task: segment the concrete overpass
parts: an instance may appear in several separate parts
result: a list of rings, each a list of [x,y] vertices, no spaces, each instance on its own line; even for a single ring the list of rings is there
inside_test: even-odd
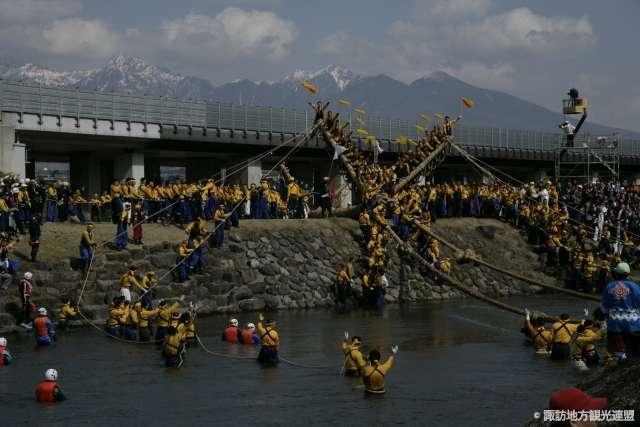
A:
[[[58,176],[65,176],[75,186],[93,192],[104,189],[114,177],[162,177],[164,171],[177,169],[188,179],[206,178],[229,165],[253,156],[292,137],[303,133],[312,126],[313,116],[311,112],[291,109],[190,101],[115,93],[88,92],[39,86],[0,80],[0,171],[32,177],[52,172],[45,165],[64,165]],[[513,167],[519,164],[524,168],[552,167],[555,152],[562,140],[561,134],[493,128],[473,128],[458,126],[455,130],[456,142],[464,146],[474,155]],[[401,135],[413,139],[419,138],[415,122],[367,116],[363,128],[378,138],[387,157],[408,150],[412,146],[393,143]],[[309,182],[317,182],[318,177],[327,173],[329,163],[324,141],[319,137],[305,143],[290,165],[293,173]],[[624,140],[620,145],[622,165],[630,167],[640,163],[640,142]],[[269,162],[250,165],[240,176],[240,182],[253,182]],[[366,141],[359,141],[363,149],[369,149]]]

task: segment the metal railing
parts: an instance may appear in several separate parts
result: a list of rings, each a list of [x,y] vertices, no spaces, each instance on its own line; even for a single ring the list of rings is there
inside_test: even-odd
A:
[[[0,111],[90,119],[148,123],[175,126],[188,126],[201,128],[288,134],[302,133],[311,127],[314,116],[307,110],[301,110],[258,106],[236,105],[230,103],[181,100],[171,98],[57,88],[0,80]],[[540,151],[555,151],[563,139],[562,133],[555,133],[497,128],[454,126],[455,141],[462,145]],[[421,134],[414,121],[394,119],[368,115],[362,118],[364,124],[358,124],[356,114],[349,113],[340,117],[351,122],[351,129],[362,128],[382,141],[391,142],[402,136],[412,139],[420,138]],[[621,155],[640,157],[640,141],[624,139],[619,142]]]

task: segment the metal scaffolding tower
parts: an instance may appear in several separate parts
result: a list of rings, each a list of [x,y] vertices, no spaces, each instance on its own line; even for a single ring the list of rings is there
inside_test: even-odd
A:
[[[579,183],[587,183],[599,178],[615,181],[619,179],[621,139],[619,135],[601,136],[580,135],[575,138],[572,147],[567,145],[565,139],[555,151],[555,173],[556,181],[574,180]]]

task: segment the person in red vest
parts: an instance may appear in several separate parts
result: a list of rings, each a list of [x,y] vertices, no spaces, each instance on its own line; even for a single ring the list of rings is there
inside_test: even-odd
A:
[[[4,366],[5,365],[9,365],[13,359],[11,354],[10,353],[6,348],[7,346],[7,342],[6,338],[2,337],[0,337],[0,367]]]
[[[260,345],[260,339],[256,331],[255,325],[252,323],[247,323],[246,328],[241,331],[241,342],[246,345]]]
[[[38,402],[47,403],[53,403],[66,400],[66,398],[59,386],[57,382],[58,374],[57,370],[53,369],[47,369],[45,373],[45,380],[38,383],[35,393]]]
[[[34,328],[37,345],[42,346],[47,346],[52,344],[53,338],[55,332],[51,320],[47,316],[47,312],[46,308],[42,307],[38,309],[38,315],[34,321]]]
[[[241,341],[242,337],[241,335],[241,331],[237,324],[239,324],[237,319],[231,319],[228,327],[224,331],[222,335],[222,340],[232,343],[236,343]]]

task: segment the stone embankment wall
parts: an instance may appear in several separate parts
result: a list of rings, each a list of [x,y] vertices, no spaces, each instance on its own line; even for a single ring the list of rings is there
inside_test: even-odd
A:
[[[357,273],[363,271],[359,264],[365,260],[360,244],[362,236],[357,223],[351,219],[337,218],[329,220],[243,221],[240,228],[228,231],[224,249],[209,249],[205,256],[205,268],[202,274],[194,275],[185,283],[177,283],[168,274],[154,290],[156,298],[181,298],[198,303],[200,314],[227,313],[242,311],[298,309],[334,306],[332,288],[337,269],[346,261],[353,260]],[[137,247],[130,245],[128,250],[120,251],[98,250],[83,295],[83,312],[96,320],[102,320],[106,314],[106,303],[119,292],[119,279],[130,264],[136,265],[139,272],[154,271],[161,277],[176,263],[175,244],[183,235],[181,231],[170,230],[163,233],[172,240]],[[520,271],[526,271],[542,280],[553,282],[553,278],[541,274],[540,263],[515,230],[494,220],[456,219],[438,221],[434,229],[463,248],[469,247],[482,256]],[[75,300],[83,284],[83,276],[76,269],[75,252],[57,260],[24,265],[34,273],[35,283],[33,300],[37,304],[57,311],[61,295],[69,295]],[[395,249],[391,245],[387,248],[389,289],[386,294],[387,302],[449,299],[463,296],[456,289],[427,282],[411,261],[403,266]],[[464,283],[492,297],[540,291],[493,272],[468,264],[454,264],[454,275]],[[16,284],[9,292],[0,291],[0,330],[11,330],[15,324],[15,314],[20,310]],[[74,242],[83,228],[70,225],[68,231],[56,230],[57,239],[64,238],[65,231]],[[353,289],[359,290],[361,282],[356,278]]]

